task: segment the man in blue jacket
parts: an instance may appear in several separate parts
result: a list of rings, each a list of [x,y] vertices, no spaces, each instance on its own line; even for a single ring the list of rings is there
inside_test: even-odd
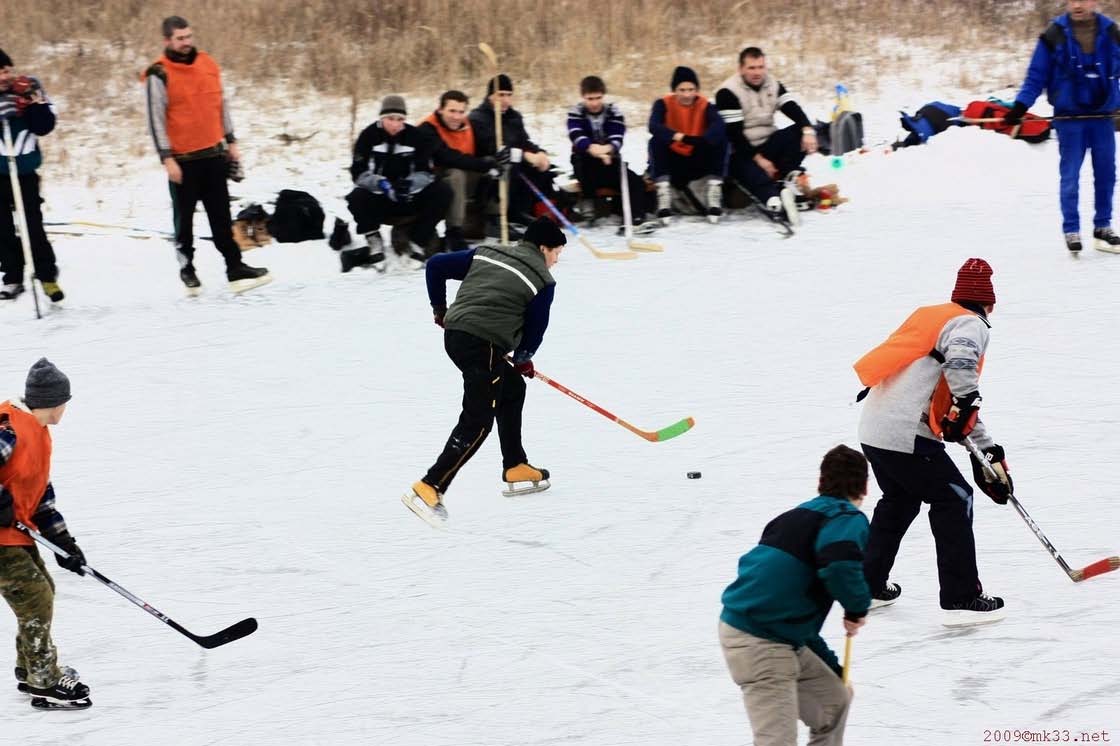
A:
[[[871,599],[861,566],[868,535],[868,521],[859,508],[867,492],[868,464],[862,453],[841,444],[826,453],[820,466],[819,496],[775,518],[765,527],[759,544],[739,559],[738,578],[723,592],[719,632],[722,649],[733,680],[741,687],[756,746],[796,746],[798,717],[810,727],[810,746],[839,746],[842,742],[851,691],[842,682],[842,667],[819,633],[835,599],[844,609],[844,629],[852,637],[865,622]]]
[[[1091,150],[1094,178],[1094,245],[1099,250],[1120,254],[1120,237],[1110,228],[1115,180],[1115,139],[1113,113],[1120,108],[1120,30],[1113,20],[1097,12],[1098,0],[1067,0],[1067,13],[1056,18],[1038,40],[1022,87],[1012,108],[1004,118],[1005,124],[1016,125],[1045,88],[1056,117],[1077,117],[1089,115],[1094,118],[1054,121],[1060,152],[1060,196],[1066,247],[1072,253],[1082,249],[1078,208],[1079,174],[1086,152]]]
[[[0,49],[0,119],[7,120],[12,139],[17,173],[29,235],[29,248],[37,277],[45,293],[54,303],[63,300],[64,294],[57,282],[58,269],[54,252],[45,232],[41,210],[40,183],[37,171],[43,159],[37,140],[53,131],[56,122],[53,107],[37,79],[15,75],[10,57]],[[3,275],[0,300],[13,300],[24,292],[25,259],[13,219],[15,200],[9,173],[8,153],[0,140],[0,269]]]

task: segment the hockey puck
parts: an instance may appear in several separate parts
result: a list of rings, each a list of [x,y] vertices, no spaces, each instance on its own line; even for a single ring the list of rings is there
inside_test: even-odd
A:
[[[687,472],[687,478],[692,479],[697,479],[701,478],[701,472],[695,471]]]

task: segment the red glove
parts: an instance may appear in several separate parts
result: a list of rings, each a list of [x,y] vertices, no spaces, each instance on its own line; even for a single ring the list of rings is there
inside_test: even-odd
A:
[[[444,329],[444,317],[446,313],[446,307],[440,306],[433,306],[433,319],[435,324]]]
[[[39,89],[34,80],[26,76],[19,76],[13,80],[9,89],[11,93],[15,94],[15,104],[17,115],[21,115],[26,108],[36,101],[36,94]]]
[[[535,375],[534,365],[531,359],[520,362],[514,362],[513,366],[516,372],[527,378],[533,378]]]

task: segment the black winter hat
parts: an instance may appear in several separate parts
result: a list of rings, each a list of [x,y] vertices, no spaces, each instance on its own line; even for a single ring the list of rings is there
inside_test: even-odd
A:
[[[31,409],[49,409],[65,403],[71,399],[70,383],[68,377],[44,356],[38,360],[31,368],[26,379],[24,399],[25,404]]]
[[[398,114],[403,116],[407,114],[405,99],[401,96],[397,94],[386,95],[382,100],[379,117],[394,114]]]
[[[699,80],[697,75],[693,69],[685,66],[677,66],[673,72],[671,80],[670,90],[675,90],[677,86],[684,82],[691,82],[699,88]]]
[[[0,68],[11,67],[14,65],[10,57],[0,48]]]
[[[501,73],[495,77],[497,77],[499,91],[507,91],[512,93],[514,89],[511,79],[508,75]],[[492,95],[495,91],[494,84],[495,78],[491,77],[489,80],[487,86],[487,96]]]
[[[542,216],[533,221],[528,227],[522,239],[539,247],[556,248],[565,245],[567,241],[566,236],[557,224],[552,219]]]

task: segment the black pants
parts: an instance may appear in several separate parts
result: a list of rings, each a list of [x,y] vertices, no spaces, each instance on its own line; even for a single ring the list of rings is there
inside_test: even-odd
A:
[[[587,198],[593,198],[597,189],[604,188],[615,190],[621,195],[621,170],[616,158],[610,164],[606,164],[599,158],[582,153],[573,153],[571,160],[576,180],[580,183],[582,195]],[[639,175],[628,169],[627,174],[631,214],[634,219],[642,219],[646,213],[648,203],[644,181]],[[621,206],[621,200],[617,203]]]
[[[778,179],[782,178],[790,171],[800,166],[805,155],[801,148],[801,128],[797,125],[791,125],[773,133],[768,140],[758,148],[757,152],[772,162],[778,171]],[[780,193],[781,185],[770,177],[751,157],[736,153],[731,160],[731,175],[763,202]]]
[[[227,179],[227,161],[222,156],[179,162],[183,181],[179,184],[169,183],[173,206],[177,249],[180,265],[193,268],[194,247],[193,220],[196,204],[201,200],[208,219],[215,246],[222,255],[228,268],[242,264],[241,251],[233,239]]]
[[[42,282],[53,282],[57,280],[58,272],[55,255],[44,230],[39,187],[40,181],[37,172],[18,176],[28,228],[30,249],[36,277]],[[16,232],[15,202],[9,174],[0,174],[0,270],[3,274],[3,284],[20,284],[24,282],[25,259],[20,240]]]
[[[656,180],[668,175],[671,183],[675,188],[684,188],[691,182],[704,177],[721,180],[727,172],[727,160],[728,156],[726,144],[716,148],[705,143],[695,145],[690,156],[681,155],[666,145],[660,145],[651,139],[648,146],[649,158],[649,169],[652,177]]]
[[[346,197],[348,206],[356,222],[356,229],[359,233],[367,234],[378,229],[388,218],[415,216],[415,220],[408,230],[409,241],[426,250],[436,231],[436,225],[447,215],[453,196],[452,188],[442,181],[435,181],[408,202],[396,202],[381,194],[375,194],[364,188],[356,187]]]
[[[868,460],[883,494],[874,511],[864,562],[864,574],[873,594],[885,586],[903,537],[924,502],[929,504],[929,523],[935,542],[942,607],[975,598],[982,589],[978,576],[973,528],[973,491],[946,452],[943,443],[917,437],[914,455],[880,449],[863,444],[862,449]]]
[[[526,392],[525,380],[504,360],[504,352],[488,341],[462,331],[448,330],[445,334],[445,349],[449,357],[462,373],[464,390],[461,415],[442,452],[422,480],[444,493],[459,470],[474,454],[486,439],[496,418],[503,460],[503,470],[528,461],[521,440],[522,411]]]

